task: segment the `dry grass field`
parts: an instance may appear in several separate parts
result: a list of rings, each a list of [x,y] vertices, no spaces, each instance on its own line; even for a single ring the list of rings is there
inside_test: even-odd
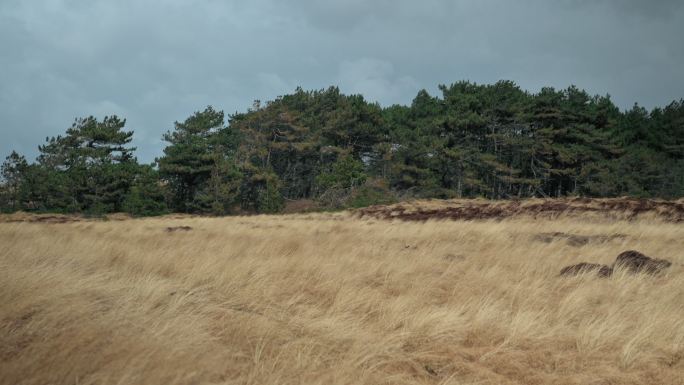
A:
[[[6,216],[0,222],[0,384],[566,384],[684,384],[684,224],[654,209],[620,216],[593,210],[556,211],[549,215],[524,214],[464,220],[417,218],[393,219],[377,208],[358,212],[214,218],[175,216],[146,219],[72,221],[69,217]],[[630,248],[674,263],[663,275],[631,274],[620,270],[607,279],[588,274],[567,278],[557,276],[563,266],[584,261],[611,264],[617,254]],[[440,210],[447,203],[425,202],[410,206]]]

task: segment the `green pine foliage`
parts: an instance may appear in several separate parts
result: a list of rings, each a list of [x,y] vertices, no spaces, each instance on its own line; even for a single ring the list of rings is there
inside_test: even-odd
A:
[[[493,199],[576,196],[605,197],[623,196],[676,198],[684,196],[684,99],[650,111],[638,105],[621,112],[607,96],[592,96],[573,86],[563,90],[544,88],[536,94],[524,91],[511,81],[501,81],[487,86],[464,81],[438,87],[441,94],[435,97],[422,89],[409,106],[394,105],[384,108],[357,95],[343,95],[337,87],[313,91],[297,90],[267,103],[256,102],[250,110],[228,116],[210,106],[177,123],[162,138],[168,143],[154,165],[139,165],[130,144],[134,132],[124,130],[126,121],[114,116],[99,120],[92,116],[78,119],[64,134],[47,139],[34,163],[13,151],[1,166],[0,211],[24,210],[98,214],[121,211],[140,216],[179,212],[221,215],[237,212],[278,213],[289,200],[314,199],[327,208],[357,207],[390,202],[407,197],[484,197]]]
[[[123,211],[134,216],[153,216],[169,213],[167,203],[169,192],[166,183],[160,179],[158,171],[151,165],[140,165],[136,173],[130,188],[125,197],[122,205]]]

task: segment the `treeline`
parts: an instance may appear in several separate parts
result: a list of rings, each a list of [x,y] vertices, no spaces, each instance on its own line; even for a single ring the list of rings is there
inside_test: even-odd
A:
[[[33,164],[14,151],[3,163],[0,190],[0,208],[4,211],[18,210],[92,213],[127,212],[138,216],[175,212],[224,214],[238,212],[278,212],[287,201],[308,199],[323,207],[337,208],[390,202],[408,197],[483,197],[495,199],[533,197],[590,196],[595,197],[628,196],[673,198],[684,196],[684,100],[676,101],[667,106],[649,111],[637,105],[621,112],[608,97],[592,96],[574,86],[564,90],[545,88],[535,94],[523,91],[512,82],[502,81],[492,85],[478,85],[466,81],[440,87],[442,95],[437,97],[420,90],[410,106],[393,105],[384,109],[358,95],[343,95],[337,87],[314,91],[298,90],[261,105],[258,101],[246,112],[227,116],[211,107],[195,113],[163,136],[167,146],[152,165],[139,164],[130,145],[133,132],[125,130],[125,120],[112,116],[101,120],[91,117],[77,119],[65,134],[49,138],[39,148],[40,154]]]

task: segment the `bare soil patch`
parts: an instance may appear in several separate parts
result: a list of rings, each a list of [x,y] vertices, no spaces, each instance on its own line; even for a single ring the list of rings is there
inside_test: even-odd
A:
[[[603,243],[627,238],[626,234],[596,235],[584,235],[572,234],[561,232],[544,232],[534,236],[534,240],[546,243],[550,243],[559,239],[566,240],[567,244],[571,246],[577,246],[577,247],[586,245],[590,243]]]
[[[356,210],[356,214],[361,217],[371,217],[379,219],[397,219],[407,221],[424,221],[432,219],[455,220],[496,220],[520,216],[551,219],[561,216],[579,216],[584,214],[591,213],[613,219],[621,219],[632,220],[647,215],[669,222],[679,223],[684,222],[684,201],[673,201],[627,198],[603,199],[577,198],[513,200],[505,201],[465,200],[445,200],[438,205],[419,202],[405,203],[387,206],[373,206]]]
[[[562,269],[560,273],[561,276],[573,276],[582,274],[595,273],[600,277],[607,277],[611,276],[613,272],[612,268],[606,265],[582,262],[574,265],[568,266]]]
[[[667,260],[648,257],[640,252],[633,250],[629,250],[618,255],[614,264],[615,268],[620,267],[624,268],[633,273],[638,273],[643,272],[651,274],[657,274],[670,267],[673,264]]]
[[[609,277],[618,269],[623,269],[628,272],[633,274],[644,273],[654,275],[660,274],[672,265],[672,262],[664,259],[651,258],[638,251],[632,250],[622,252],[618,255],[614,263],[610,266],[584,262],[577,264],[564,267],[560,272],[560,276],[574,276],[583,274],[596,272],[599,277]]]
[[[192,227],[190,226],[173,226],[171,227],[166,227],[166,232],[184,232],[192,230]]]
[[[35,223],[58,224],[83,221],[83,218],[75,215],[53,214],[36,214],[23,212],[11,213],[13,214],[0,215],[0,222],[24,222]]]

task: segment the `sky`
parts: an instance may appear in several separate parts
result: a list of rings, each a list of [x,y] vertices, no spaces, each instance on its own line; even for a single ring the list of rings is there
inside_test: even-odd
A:
[[[116,115],[127,119],[126,130],[133,130],[139,161],[150,162],[163,153],[162,133],[173,129],[173,124],[210,105],[229,113],[246,111],[255,100],[268,101],[297,88],[320,89],[337,84],[343,93],[360,93],[383,106],[410,103],[421,88],[438,95],[438,85],[466,80],[484,84],[509,79],[533,93],[545,85],[563,89],[573,84],[593,94],[608,95],[622,109],[630,108],[636,102],[650,109],[684,98],[684,1],[678,0],[343,0],[221,0],[0,0],[0,158],[15,150],[33,160],[46,137],[64,133],[77,117]]]

